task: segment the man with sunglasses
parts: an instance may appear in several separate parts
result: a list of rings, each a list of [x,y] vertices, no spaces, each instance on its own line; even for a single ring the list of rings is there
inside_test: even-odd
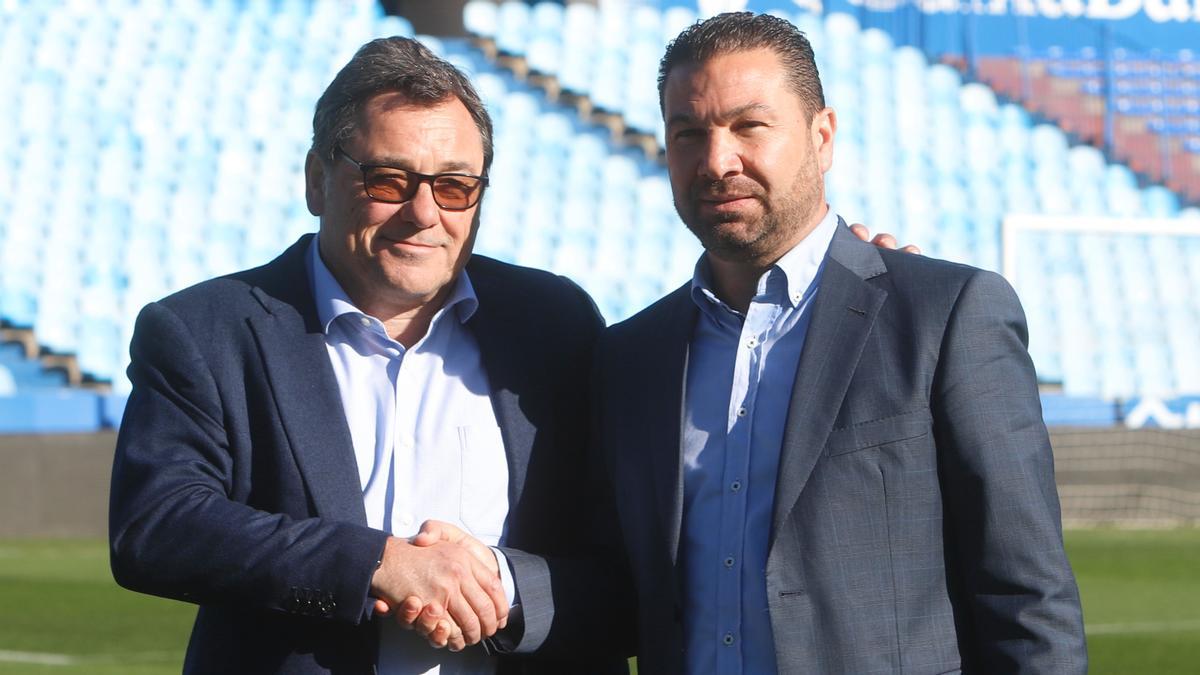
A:
[[[391,37],[367,43],[339,73],[316,105],[313,145],[306,162],[306,199],[321,225],[267,265],[200,284],[145,307],[136,324],[129,375],[133,385],[118,441],[112,481],[110,530],[113,576],[127,588],[200,604],[183,670],[193,673],[550,673],[625,672],[624,660],[558,653],[546,639],[550,625],[572,621],[566,610],[552,616],[545,556],[580,556],[591,534],[579,527],[585,506],[572,479],[585,473],[586,384],[592,343],[604,324],[587,294],[565,278],[470,255],[492,156],[492,121],[466,77],[413,40]],[[408,543],[427,518],[454,523],[495,549],[445,542]],[[435,632],[404,631],[400,622],[374,616],[397,606],[411,624],[422,607]],[[544,652],[536,662],[495,655],[500,646]],[[429,649],[424,636],[453,649]],[[461,649],[495,634],[491,644]]]

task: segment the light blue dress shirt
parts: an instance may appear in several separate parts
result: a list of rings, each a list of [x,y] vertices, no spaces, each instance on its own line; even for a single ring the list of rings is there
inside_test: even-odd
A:
[[[775,652],[768,609],[765,573],[776,479],[789,401],[827,249],[839,222],[832,209],[816,228],[760,278],[750,306],[743,316],[716,297],[706,256],[697,263],[690,295],[701,311],[691,340],[686,381],[683,456],[684,496],[681,551],[684,575],[684,620],[687,672],[762,675],[776,672]]]
[[[426,335],[408,349],[388,336],[382,321],[357,309],[322,261],[315,237],[308,258],[313,294],[352,438],[368,525],[404,538],[415,534],[424,520],[435,519],[456,525],[491,547],[501,542],[509,506],[507,460],[477,342],[464,325],[479,304],[466,272],[461,273],[443,307],[435,314]],[[478,646],[457,653],[433,649],[415,633],[386,620],[382,622],[378,669],[379,675],[495,673],[496,663]],[[511,572],[502,554],[495,548],[506,593],[511,605],[515,596]]]

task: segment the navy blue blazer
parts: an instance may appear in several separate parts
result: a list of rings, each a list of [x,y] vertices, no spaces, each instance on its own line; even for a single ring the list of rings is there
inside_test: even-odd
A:
[[[777,662],[780,673],[1085,673],[1086,655],[1078,591],[1063,548],[1051,449],[1042,418],[1034,370],[1026,349],[1026,325],[1017,297],[1000,276],[973,268],[873,247],[839,227],[828,253],[791,399],[780,461],[765,576]],[[685,285],[638,315],[607,330],[598,349],[596,434],[605,476],[612,490],[640,611],[639,666],[643,671],[667,675],[684,669],[679,547],[683,498],[681,434],[687,351],[698,312]]]
[[[133,387],[118,438],[112,480],[110,515],[111,562],[115,579],[126,588],[200,604],[184,667],[186,673],[372,673],[377,651],[378,628],[370,618],[368,587],[388,534],[367,527],[352,442],[313,301],[304,260],[309,234],[268,265],[203,283],[146,306],[136,323],[129,374]],[[507,550],[522,597],[524,622],[514,621],[519,650],[548,652],[541,661],[502,656],[500,673],[625,672],[624,659],[588,658],[581,662],[545,643],[554,619],[546,560],[579,555],[588,542],[574,479],[586,471],[588,371],[593,343],[604,324],[589,297],[570,280],[474,255],[467,268],[480,301],[468,325],[480,346],[507,455],[510,475]]]

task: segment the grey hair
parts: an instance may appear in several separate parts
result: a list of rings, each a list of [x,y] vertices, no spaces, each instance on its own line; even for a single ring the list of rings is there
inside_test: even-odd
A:
[[[313,119],[313,152],[325,161],[332,160],[334,148],[349,138],[356,129],[360,109],[367,100],[380,93],[396,92],[412,103],[433,106],[453,97],[458,99],[466,108],[479,131],[484,153],[483,174],[487,173],[493,159],[493,125],[486,108],[466,75],[454,66],[436,55],[418,41],[398,36],[372,40],[361,47],[338,73],[317,102]]]
[[[810,117],[825,107],[824,95],[811,44],[801,31],[788,21],[772,15],[746,12],[720,14],[688,27],[670,42],[660,63],[658,78],[660,108],[664,108],[666,81],[672,69],[685,64],[702,64],[717,56],[756,49],[769,49],[777,55],[786,70],[791,87],[800,98]]]

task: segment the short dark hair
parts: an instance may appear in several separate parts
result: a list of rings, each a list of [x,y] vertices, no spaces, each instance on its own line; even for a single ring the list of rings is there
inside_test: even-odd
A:
[[[396,92],[412,103],[433,106],[453,97],[461,101],[474,121],[481,138],[484,156],[483,173],[487,173],[493,158],[493,129],[491,119],[479,96],[465,74],[414,39],[397,36],[372,40],[361,47],[338,73],[317,102],[313,119],[313,152],[325,161],[332,160],[334,148],[343,142],[355,131],[361,106],[370,98],[380,93]]]
[[[658,78],[660,108],[665,109],[665,89],[668,76],[675,67],[686,64],[701,64],[719,55],[765,48],[776,53],[786,71],[793,90],[800,98],[810,117],[825,107],[824,95],[811,44],[801,31],[788,21],[772,15],[747,12],[736,12],[717,15],[688,27],[670,42],[660,63]]]

